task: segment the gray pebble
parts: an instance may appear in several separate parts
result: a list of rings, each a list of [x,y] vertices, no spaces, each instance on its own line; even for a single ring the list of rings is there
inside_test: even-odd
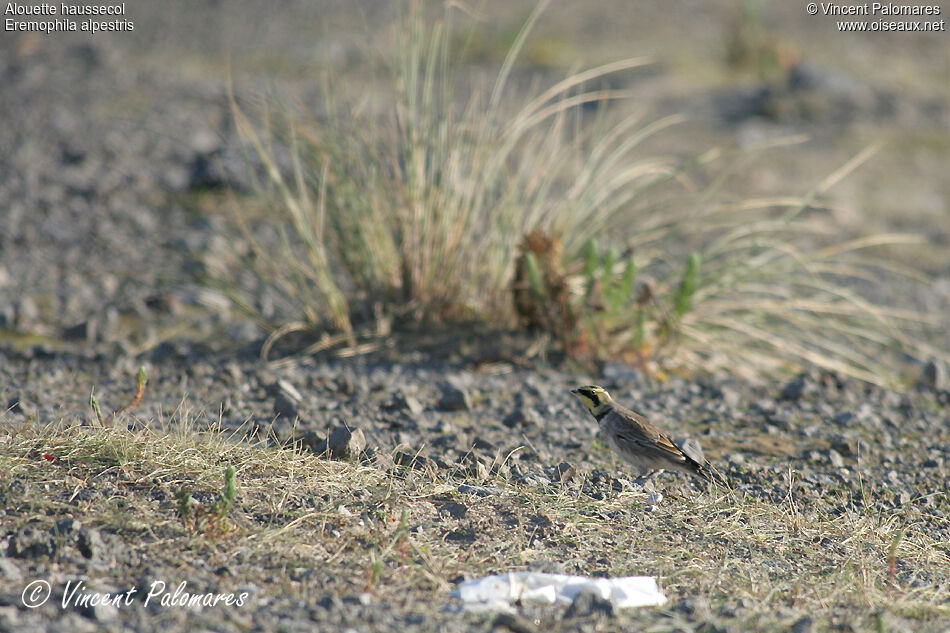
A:
[[[22,573],[17,565],[9,559],[4,557],[0,557],[0,578],[12,583],[15,582],[19,582],[22,578]]]
[[[34,417],[36,414],[36,407],[26,401],[20,396],[15,396],[7,402],[6,410],[11,413],[28,417]]]
[[[453,502],[447,502],[440,505],[438,508],[440,514],[449,516],[455,519],[461,519],[465,517],[467,513],[467,508],[464,504]]]
[[[538,424],[538,417],[533,409],[524,407],[517,407],[503,418],[502,423],[506,426],[510,428],[521,426],[532,426]]]
[[[485,496],[500,495],[503,493],[500,489],[493,487],[480,486],[467,484],[460,484],[458,487],[458,491],[464,493],[472,494],[483,497]]]
[[[606,599],[593,590],[585,589],[577,594],[567,609],[564,614],[564,619],[599,617],[613,617],[614,613],[613,605]]]
[[[830,462],[833,467],[840,468],[844,466],[844,461],[842,456],[839,452],[834,449],[829,449],[827,452],[827,456]]]
[[[791,629],[792,633],[810,633],[813,631],[814,627],[813,619],[809,616],[803,616],[794,622]]]
[[[438,405],[439,409],[447,411],[467,411],[471,410],[471,401],[468,392],[464,389],[450,383],[444,383],[441,388],[441,394]]]
[[[326,442],[325,451],[318,451],[319,453],[328,452],[331,457],[335,459],[346,459],[358,457],[366,448],[366,439],[361,429],[351,429],[345,426],[338,426],[332,430]]]
[[[107,547],[100,532],[98,530],[90,528],[84,528],[79,531],[77,538],[77,546],[81,554],[87,559],[102,560],[106,559]]]
[[[274,398],[273,407],[274,414],[280,418],[287,420],[293,420],[299,416],[299,407],[298,402],[293,399],[284,392],[280,390]]]
[[[934,391],[946,388],[947,382],[947,371],[944,365],[934,360],[929,360],[923,367],[919,378],[916,385],[919,390],[928,391]]]
[[[33,526],[26,526],[21,528],[13,535],[8,544],[8,554],[13,557],[27,559],[53,556],[57,550],[52,535]]]

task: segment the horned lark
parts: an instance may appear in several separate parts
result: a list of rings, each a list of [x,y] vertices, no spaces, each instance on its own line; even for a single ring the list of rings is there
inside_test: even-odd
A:
[[[570,390],[597,420],[602,434],[609,446],[642,475],[664,470],[673,470],[688,473],[707,481],[723,484],[725,479],[703,458],[702,463],[679,448],[670,438],[663,434],[646,418],[614,402],[606,390],[598,386],[586,386]]]

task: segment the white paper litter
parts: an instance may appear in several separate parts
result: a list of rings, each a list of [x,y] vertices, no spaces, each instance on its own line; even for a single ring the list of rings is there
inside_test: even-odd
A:
[[[535,572],[510,572],[460,583],[453,595],[461,599],[467,608],[508,611],[514,602],[569,605],[583,590],[590,590],[609,602],[616,608],[625,608],[663,605],[667,599],[659,590],[654,577],[640,576],[609,578],[595,578]]]

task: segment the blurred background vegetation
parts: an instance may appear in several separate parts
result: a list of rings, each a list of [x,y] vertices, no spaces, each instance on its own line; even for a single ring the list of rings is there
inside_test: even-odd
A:
[[[939,35],[838,34],[833,20],[806,15],[802,7],[749,2],[643,6],[607,2],[583,7],[567,3],[325,3],[325,12],[299,23],[324,35],[309,48],[268,48],[266,56],[241,37],[239,24],[226,24],[213,46],[228,46],[233,117],[258,176],[255,192],[227,205],[246,236],[229,265],[217,264],[209,279],[278,340],[292,332],[309,332],[327,345],[344,345],[403,326],[476,322],[531,331],[581,364],[618,359],[652,371],[725,369],[749,374],[810,363],[879,382],[900,378],[907,357],[926,361],[947,345],[929,297],[936,276],[947,275],[946,241],[950,226],[946,172],[950,132],[950,61],[939,55]]]

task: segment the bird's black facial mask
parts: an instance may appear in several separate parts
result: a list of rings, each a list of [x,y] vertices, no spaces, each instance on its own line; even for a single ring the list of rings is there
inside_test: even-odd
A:
[[[571,393],[577,396],[588,410],[598,421],[609,412],[609,397],[603,389],[593,386],[587,386],[571,390]]]
[[[604,399],[602,395],[604,392],[591,386],[586,387],[582,387],[572,390],[571,392],[582,397],[591,402],[593,406],[597,406],[603,403]]]

